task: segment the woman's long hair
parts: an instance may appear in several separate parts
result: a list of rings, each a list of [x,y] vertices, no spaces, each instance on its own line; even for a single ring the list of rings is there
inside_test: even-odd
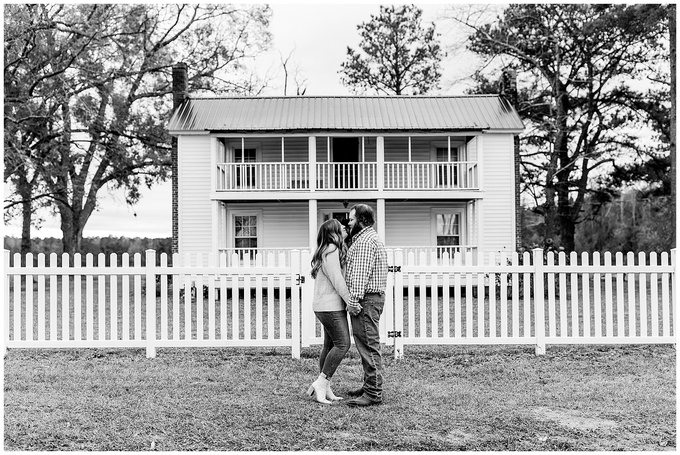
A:
[[[342,233],[342,224],[336,219],[332,219],[323,223],[320,227],[317,237],[317,248],[312,258],[311,264],[312,268],[311,275],[315,279],[322,265],[323,258],[328,254],[328,249],[330,245],[335,245],[339,252],[341,266],[344,267],[346,258],[346,246],[343,240]]]

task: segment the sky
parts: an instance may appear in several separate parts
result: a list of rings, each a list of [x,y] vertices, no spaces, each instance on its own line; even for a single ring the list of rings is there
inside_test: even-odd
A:
[[[339,71],[341,63],[345,61],[347,46],[356,48],[360,40],[357,25],[370,20],[370,14],[378,15],[380,3],[351,3],[343,4],[324,2],[293,4],[276,2],[269,2],[273,12],[270,28],[273,38],[272,49],[259,60],[258,64],[275,71],[280,67],[281,56],[286,57],[291,53],[291,60],[306,80],[306,95],[323,95],[336,96],[353,94],[340,83]],[[131,237],[171,237],[171,182],[154,185],[150,190],[143,187],[141,200],[133,207],[126,205],[123,193],[100,192],[98,210],[93,213],[84,230],[84,237],[124,236]],[[439,19],[446,8],[444,3],[417,3],[423,11],[424,24],[435,22],[437,29],[442,35],[441,42],[448,51],[442,63],[443,71],[440,94],[461,94],[466,87],[453,82],[466,75],[475,66],[470,55],[462,56],[451,47],[461,41],[461,35]],[[62,237],[58,218],[44,214],[45,220],[39,229],[32,228],[32,237]],[[5,224],[5,235],[18,237],[21,233],[20,220],[16,219]],[[283,95],[282,83],[271,85],[263,95]],[[288,95],[295,94],[295,85],[289,84]]]

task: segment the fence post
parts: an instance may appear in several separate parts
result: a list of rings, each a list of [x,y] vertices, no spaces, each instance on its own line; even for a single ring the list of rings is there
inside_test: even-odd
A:
[[[404,353],[403,330],[403,284],[404,286],[403,275],[401,268],[404,263],[404,255],[402,249],[395,249],[395,259],[394,263],[395,267],[394,280],[394,313],[395,347],[394,358],[398,360],[403,358]],[[448,324],[448,320],[443,323]],[[449,305],[446,301],[444,304]]]
[[[540,247],[533,249],[534,279],[534,325],[536,342],[535,351],[535,355],[545,355],[545,341],[544,288],[544,262],[543,251]]]
[[[146,355],[147,358],[156,358],[156,349],[155,345],[156,337],[156,276],[155,272],[156,264],[156,251],[151,249],[146,251],[145,268],[146,266]]]
[[[676,280],[677,273],[676,248],[672,248],[670,254],[670,262],[672,267],[671,278],[671,306],[673,309],[673,320],[672,325],[674,338],[676,341],[673,346],[677,349],[677,322],[678,318],[676,308],[677,310],[677,303],[676,299],[678,291],[677,288],[677,278]]]
[[[305,277],[305,281],[302,285],[301,318],[301,347],[309,347],[311,338],[315,335],[316,321],[312,306],[314,290],[314,280],[311,276],[311,260],[309,252],[305,251],[301,259],[300,270],[301,277]]]
[[[3,332],[1,337],[3,345],[2,350],[3,354],[3,358],[5,358],[7,354],[7,346],[9,343],[9,331],[10,321],[9,317],[10,297],[9,286],[10,278],[9,280],[10,258],[10,251],[5,249],[4,254],[3,282],[4,288],[4,321],[0,329]]]
[[[301,342],[300,331],[300,296],[303,274],[302,276],[300,250],[293,250],[291,254],[291,332],[292,354],[292,358],[296,359],[300,359],[300,346]],[[307,253],[304,257],[308,257]]]

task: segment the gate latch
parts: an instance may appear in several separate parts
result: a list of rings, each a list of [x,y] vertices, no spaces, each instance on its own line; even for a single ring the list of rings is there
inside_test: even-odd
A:
[[[299,274],[296,274],[296,285],[298,285],[298,286],[305,283],[305,277]]]
[[[401,331],[388,331],[387,334],[388,338],[394,338],[401,337]]]
[[[401,272],[401,266],[388,266],[388,272],[393,272],[391,273],[397,272]]]

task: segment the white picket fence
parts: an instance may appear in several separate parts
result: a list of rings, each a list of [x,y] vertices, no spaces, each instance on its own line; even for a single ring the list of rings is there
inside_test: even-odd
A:
[[[144,347],[151,358],[159,347],[208,347],[253,346],[291,347],[293,358],[300,358],[300,348],[322,343],[322,330],[312,311],[313,281],[309,275],[310,252],[293,250],[289,259],[257,256],[254,262],[219,256],[159,256],[152,250],[146,252],[143,265],[141,255],[97,256],[96,266],[93,256],[73,255],[25,256],[25,266],[21,266],[21,255],[5,253],[4,343],[6,348],[109,347]],[[459,255],[438,252],[414,254],[398,249],[388,251],[390,267],[385,306],[380,328],[382,342],[393,345],[395,358],[404,355],[404,345],[427,344],[534,344],[537,355],[545,352],[546,344],[676,343],[675,252],[658,254],[585,254],[557,255],[537,249],[531,253]]]
[[[93,256],[88,253],[84,267],[81,255],[75,254],[72,262],[68,255],[51,254],[47,265],[43,254],[37,255],[37,266],[31,253],[26,256],[25,266],[21,266],[21,258],[17,253],[11,265],[9,253],[5,251],[5,348],[31,347],[35,348],[146,347],[148,357],[155,357],[157,347],[289,346],[295,358],[300,354],[300,297],[298,281],[301,257],[308,261],[308,252],[293,251],[289,265],[263,267],[260,256],[253,268],[247,260],[242,268],[236,258],[232,258],[231,267],[226,267],[226,257],[172,256],[172,266],[168,266],[168,256],[164,253],[157,259],[155,251],[146,251],[143,267],[141,254],[134,255],[132,264],[128,255],[106,257],[100,253],[95,266]],[[283,258],[268,258],[268,264],[286,264]]]
[[[394,335],[395,356],[403,356],[403,346],[411,344],[534,344],[538,355],[544,353],[546,344],[608,344],[675,343],[676,326],[675,295],[675,253],[652,254],[616,254],[612,262],[612,254],[556,254],[537,249],[531,253],[495,254],[457,255],[452,259],[445,253],[441,265],[431,266],[415,265],[428,263],[423,253],[418,260],[412,254],[404,258],[400,251],[394,252],[393,264],[402,271],[394,274],[393,314],[392,328],[385,327],[384,335]],[[437,264],[433,256],[429,264]]]

